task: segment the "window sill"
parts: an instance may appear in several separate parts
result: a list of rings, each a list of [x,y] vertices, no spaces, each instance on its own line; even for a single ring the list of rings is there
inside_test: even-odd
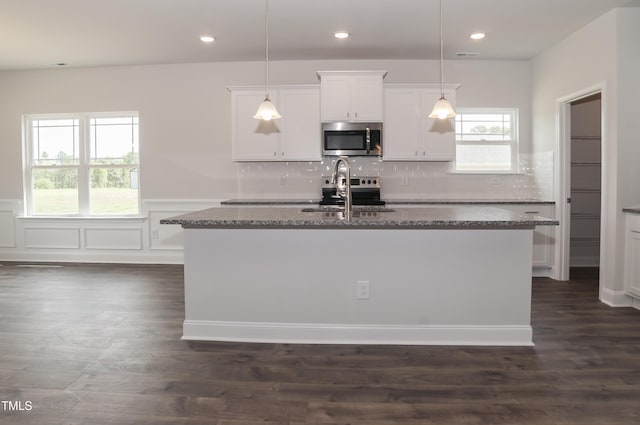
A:
[[[142,222],[148,219],[148,216],[139,215],[123,216],[93,216],[89,217],[83,216],[68,216],[46,215],[24,215],[20,216],[16,216],[16,219],[23,220],[35,220],[74,221],[107,221],[130,222]]]

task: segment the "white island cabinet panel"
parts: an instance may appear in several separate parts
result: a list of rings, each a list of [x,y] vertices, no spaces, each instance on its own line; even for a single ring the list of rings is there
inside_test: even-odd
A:
[[[185,319],[182,339],[258,342],[380,344],[513,345],[533,345],[530,322],[531,264],[531,230],[432,230],[254,229],[187,229],[185,233]],[[356,288],[364,282],[369,288],[369,299],[358,299]],[[336,241],[348,242],[349,261],[345,261],[345,251],[336,248]]]
[[[455,124],[454,119],[440,120],[427,117],[441,94],[439,86],[429,85],[389,85],[384,89],[385,103],[385,115],[383,145],[383,159],[401,161],[450,161],[455,160]],[[445,95],[450,102],[455,105],[455,89],[458,85],[446,85],[445,90]]]
[[[519,345],[533,345],[530,320],[532,237],[533,229],[539,225],[557,225],[557,221],[490,207],[467,208],[434,206],[421,208],[397,208],[376,212],[356,209],[347,217],[342,212],[306,211],[289,208],[213,208],[163,220],[162,224],[181,224],[185,230],[185,319],[183,326],[183,339],[267,342],[374,344]]]
[[[279,120],[264,121],[253,118],[258,107],[265,97],[264,88],[241,88],[231,89],[232,119],[232,160],[237,161],[317,161],[321,159],[321,152],[319,103],[320,95],[318,86],[293,86],[289,87],[278,87],[270,89],[270,98],[282,116]]]

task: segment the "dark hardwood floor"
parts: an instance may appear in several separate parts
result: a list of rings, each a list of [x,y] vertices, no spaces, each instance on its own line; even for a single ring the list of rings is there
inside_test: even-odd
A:
[[[178,266],[66,265],[59,267],[22,267],[14,263],[0,263],[0,424],[14,424],[127,424],[300,425],[465,424],[589,425],[640,424],[640,311],[626,308],[610,308],[597,301],[597,283],[592,274],[579,273],[569,282],[534,279],[533,320],[535,347],[354,346],[337,346],[187,342],[180,340],[183,315],[182,268]]]

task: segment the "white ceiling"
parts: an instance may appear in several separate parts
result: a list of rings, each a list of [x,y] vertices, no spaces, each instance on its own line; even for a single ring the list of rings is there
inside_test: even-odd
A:
[[[257,60],[264,60],[264,0],[0,0],[0,70],[51,68],[62,62],[72,67]],[[340,59],[434,59],[439,57],[438,32],[438,0],[270,0],[270,60]],[[454,59],[459,51],[479,53],[478,59],[527,60],[614,7],[640,7],[640,0],[444,0],[445,57]],[[467,36],[474,31],[483,31],[488,35],[484,41],[472,41]],[[333,39],[333,32],[344,29],[353,35],[347,40]],[[205,45],[198,39],[204,33],[217,37],[213,44]]]

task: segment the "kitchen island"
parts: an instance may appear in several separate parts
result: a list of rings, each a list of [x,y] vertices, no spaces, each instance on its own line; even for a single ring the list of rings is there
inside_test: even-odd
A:
[[[493,345],[533,345],[530,321],[532,232],[536,225],[557,225],[555,220],[489,207],[468,207],[434,206],[419,208],[354,209],[353,217],[348,221],[338,210],[315,208],[233,207],[213,208],[163,220],[162,224],[179,224],[184,228],[185,264],[185,320],[183,326],[183,340],[202,340],[305,343]]]

